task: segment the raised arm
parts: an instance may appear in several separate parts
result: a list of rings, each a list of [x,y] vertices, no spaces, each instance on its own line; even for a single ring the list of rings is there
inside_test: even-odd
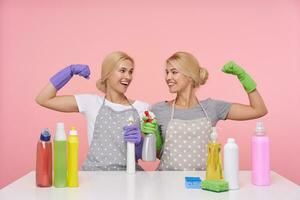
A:
[[[49,83],[41,90],[39,94],[36,98],[36,102],[40,105],[47,108],[58,111],[63,112],[78,112],[78,108],[74,95],[56,96],[58,90],[62,88],[72,77],[75,74],[82,76],[87,79],[89,78],[90,72],[89,67],[86,65],[76,64],[78,65],[71,65],[65,68],[56,74],[50,79],[50,83]]]
[[[263,116],[267,114],[268,112],[263,100],[258,91],[256,88],[256,84],[254,80],[245,72],[246,71],[232,61],[226,64],[225,64],[222,70],[223,72],[231,74],[236,75],[239,80],[243,86],[248,95],[249,101],[249,105],[240,104],[236,103],[233,103],[226,118],[228,119],[235,120],[244,120],[255,119]]]

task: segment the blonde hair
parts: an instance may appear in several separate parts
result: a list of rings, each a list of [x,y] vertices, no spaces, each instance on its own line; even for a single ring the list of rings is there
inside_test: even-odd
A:
[[[195,89],[196,88],[200,86],[205,84],[208,78],[209,73],[206,69],[201,67],[198,62],[196,58],[191,54],[187,52],[177,52],[167,59],[166,63],[172,65],[172,66],[177,68],[180,72],[189,77],[193,79],[194,84]]]
[[[96,83],[97,88],[104,93],[106,93],[106,84],[107,80],[111,74],[117,67],[119,62],[121,62],[125,60],[130,60],[134,65],[134,60],[129,56],[125,53],[120,51],[116,51],[109,54],[105,57],[102,63],[101,70],[101,77]]]

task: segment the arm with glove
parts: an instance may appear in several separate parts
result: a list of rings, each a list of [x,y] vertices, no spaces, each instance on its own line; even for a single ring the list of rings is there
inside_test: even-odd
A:
[[[47,108],[58,111],[65,112],[78,112],[78,107],[74,96],[72,95],[58,96],[56,95],[58,90],[60,90],[63,86],[67,84],[70,79],[75,75],[78,75],[84,77],[85,79],[89,79],[90,73],[90,71],[88,65],[78,64],[74,64],[76,65],[71,65],[63,69],[50,78],[50,82],[44,87],[36,98],[36,102],[40,105]]]
[[[227,118],[227,119],[238,120],[245,120],[258,118],[263,116],[267,114],[267,109],[262,98],[259,93],[257,89],[257,84],[245,70],[234,62],[230,61],[223,66],[222,71],[225,73],[235,75],[238,79],[247,93],[249,100],[249,104],[251,105],[246,105],[235,103],[233,103],[228,113]]]

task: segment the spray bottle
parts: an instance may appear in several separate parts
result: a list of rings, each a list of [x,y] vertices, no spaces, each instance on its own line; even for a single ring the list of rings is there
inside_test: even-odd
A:
[[[151,162],[156,161],[156,138],[155,134],[151,133],[144,135],[144,141],[142,151],[142,160],[144,161]],[[152,123],[151,122],[153,121],[152,117],[149,112],[150,111],[145,111],[144,113],[147,118],[148,118],[146,122]]]

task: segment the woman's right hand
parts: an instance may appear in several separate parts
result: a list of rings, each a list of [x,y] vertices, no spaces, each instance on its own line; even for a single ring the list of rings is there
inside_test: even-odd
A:
[[[90,70],[88,65],[80,64],[73,64],[69,66],[71,68],[71,72],[74,74],[79,75],[87,79],[89,79],[90,74]]]

